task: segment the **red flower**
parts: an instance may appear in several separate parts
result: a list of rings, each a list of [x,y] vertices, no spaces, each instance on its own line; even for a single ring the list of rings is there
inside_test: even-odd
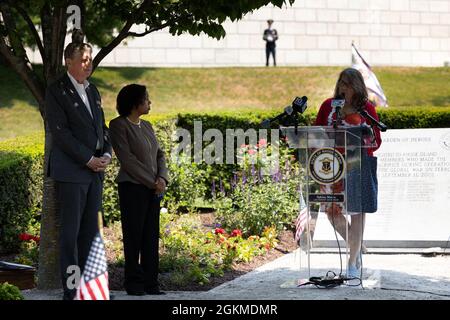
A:
[[[260,138],[259,143],[260,148],[261,146],[265,146],[267,144],[267,140],[265,139],[261,139]]]
[[[23,233],[19,235],[19,240],[24,241],[29,241],[31,239],[31,235],[24,233]]]
[[[26,233],[21,233],[23,234],[19,234],[19,240],[22,241],[28,241],[32,240],[36,242],[37,243],[39,243],[40,239],[40,237],[31,235]]]
[[[233,237],[238,236],[242,236],[242,231],[238,229],[236,229],[232,231],[231,236]]]
[[[221,228],[216,228],[214,232],[216,234],[225,234],[225,230]]]
[[[254,155],[256,152],[256,150],[252,149],[251,148],[248,152],[249,155]]]

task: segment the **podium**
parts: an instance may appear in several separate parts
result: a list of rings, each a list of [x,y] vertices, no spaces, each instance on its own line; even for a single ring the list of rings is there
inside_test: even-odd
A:
[[[282,134],[286,137],[288,146],[298,151],[298,159],[304,180],[300,188],[299,200],[300,204],[301,227],[303,231],[299,247],[305,247],[308,266],[308,279],[299,279],[299,284],[311,278],[311,260],[310,251],[312,247],[311,232],[311,213],[320,214],[325,212],[332,216],[343,214],[348,221],[350,212],[376,212],[377,198],[371,199],[370,195],[362,193],[362,185],[367,175],[367,164],[370,160],[364,148],[377,146],[370,127],[363,125],[361,126],[340,126],[336,128],[331,126],[287,127],[280,127]],[[345,224],[345,269],[348,273],[349,248],[348,243],[348,223]]]

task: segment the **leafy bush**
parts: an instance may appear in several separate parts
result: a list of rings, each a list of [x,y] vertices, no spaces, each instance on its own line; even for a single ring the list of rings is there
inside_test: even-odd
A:
[[[235,230],[229,234],[223,229],[217,228],[213,231],[207,231],[203,229],[198,215],[193,214],[177,215],[162,212],[160,235],[161,239],[160,260],[160,272],[170,274],[169,282],[181,285],[194,281],[200,284],[207,284],[212,276],[220,276],[231,267],[232,262],[249,261],[256,256],[262,254],[276,245],[275,233],[274,229],[267,228],[261,237],[255,236],[244,239],[240,230]]]
[[[203,131],[211,128],[220,130],[225,137],[226,129],[235,129],[239,128],[245,130],[252,128],[256,129],[261,128],[261,121],[275,117],[279,112],[273,112],[243,113],[236,114],[235,112],[225,112],[213,114],[190,113],[178,115],[178,126],[187,129],[191,132],[192,137],[194,133],[194,121],[201,121]],[[308,125],[312,123],[316,116],[315,112],[306,114],[300,115],[299,120],[299,125]],[[272,123],[272,128],[278,128],[278,123]]]
[[[206,178],[204,172],[197,163],[192,162],[190,158],[183,154],[182,154],[175,160],[169,161],[169,169],[170,181],[164,199],[164,204],[168,207],[171,212],[174,212],[181,208],[191,210],[195,208],[195,200],[204,197],[206,190],[205,182]]]
[[[390,129],[419,128],[446,128],[450,126],[450,108],[443,108],[431,107],[425,108],[394,109],[376,109],[381,121],[385,123]]]
[[[19,288],[6,282],[0,284],[0,301],[3,300],[24,300],[24,298],[19,289]]]
[[[20,244],[20,248],[19,255],[15,258],[15,262],[21,264],[28,265],[36,267],[38,266],[39,258],[39,244],[40,240],[39,236],[33,235],[28,233],[24,233],[19,235]],[[40,225],[34,225],[39,226]],[[39,230],[36,231],[39,232]]]
[[[116,221],[120,221],[120,210],[118,198],[118,186],[115,180],[118,174],[120,166],[117,157],[113,156],[111,163],[106,169],[103,184],[103,201],[102,199],[104,223],[106,227],[107,226]]]
[[[450,121],[450,107],[440,107],[425,106],[421,107],[401,108],[390,107],[388,108],[376,108],[381,121],[385,123],[389,128],[396,129],[425,128],[445,128],[449,127]],[[242,113],[238,114],[229,112],[231,113],[203,114],[178,114],[178,126],[188,129],[193,136],[194,125],[194,121],[202,121],[202,127],[203,131],[212,128],[219,129],[225,137],[226,128],[240,128],[244,130],[251,128],[260,128],[262,120],[272,118],[278,114],[273,112],[247,113]],[[299,116],[299,126],[305,126],[312,125],[316,119],[317,111],[311,111]],[[271,128],[278,128],[278,123],[272,123]]]
[[[28,227],[35,221],[39,221],[42,201],[43,171],[43,134],[38,134],[0,142],[0,252],[6,252],[17,251],[19,248],[18,235],[27,231]]]
[[[242,170],[235,180],[231,192],[227,193],[222,190],[216,194],[217,220],[229,229],[240,229],[247,235],[259,235],[263,233],[266,226],[272,227],[278,232],[293,222],[298,210],[298,192],[302,178],[297,162],[289,149],[280,147],[279,165],[276,172],[269,175],[262,175],[263,171],[269,172],[275,168],[267,168],[270,166],[271,146],[261,142],[256,146],[243,145],[240,154],[242,162]]]

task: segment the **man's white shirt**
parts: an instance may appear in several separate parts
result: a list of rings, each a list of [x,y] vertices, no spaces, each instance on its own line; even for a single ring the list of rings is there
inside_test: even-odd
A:
[[[68,71],[67,74],[69,78],[74,86],[78,94],[85,105],[88,111],[92,118],[93,118],[93,116],[91,108],[87,94],[86,89],[89,85],[89,82],[85,79],[83,83],[79,83]],[[97,142],[96,149],[100,149],[100,142],[98,138]],[[104,153],[104,156],[109,156],[107,157],[111,158],[111,155],[108,153]],[[92,159],[94,157],[90,157],[92,158],[87,162],[89,163]]]
[[[85,105],[92,118],[93,116],[91,108],[87,94],[86,89],[89,85],[89,83],[86,79],[81,85],[68,71],[67,73],[78,94]]]

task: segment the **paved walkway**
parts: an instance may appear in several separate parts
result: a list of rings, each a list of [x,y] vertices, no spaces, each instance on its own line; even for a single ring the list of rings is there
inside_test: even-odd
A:
[[[296,283],[298,279],[308,277],[306,256],[297,250],[258,268],[253,271],[224,284],[205,292],[184,292],[172,291],[162,296],[154,296],[132,297],[123,292],[115,291],[111,292],[116,300],[253,300],[306,300],[337,299],[361,300],[442,299],[450,300],[450,256],[425,257],[417,254],[365,254],[363,260],[364,267],[363,282],[364,288],[360,287],[341,286],[333,289],[318,289],[313,286],[297,287]],[[316,253],[311,255],[311,276],[324,276],[329,269],[339,274],[340,266],[339,254],[330,254]],[[27,290],[22,292],[27,300],[61,300],[61,294],[60,290],[50,291]],[[345,259],[345,253],[342,258],[344,263]]]

